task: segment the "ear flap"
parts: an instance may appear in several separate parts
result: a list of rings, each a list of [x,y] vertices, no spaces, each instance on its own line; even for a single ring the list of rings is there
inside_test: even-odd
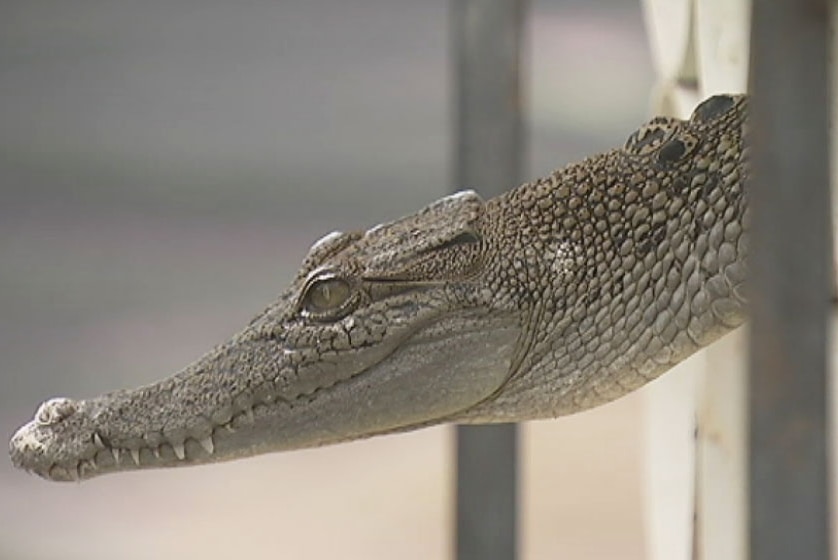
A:
[[[478,229],[478,222],[484,207],[484,201],[473,191],[463,191],[436,201],[417,213],[392,222],[374,227],[365,234],[366,247],[362,277],[369,281],[394,281],[435,282],[465,277],[474,271],[479,264],[479,257],[482,238]]]

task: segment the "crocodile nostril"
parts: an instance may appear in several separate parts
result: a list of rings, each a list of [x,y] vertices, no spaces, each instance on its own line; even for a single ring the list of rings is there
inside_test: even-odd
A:
[[[76,402],[66,398],[54,398],[42,403],[35,415],[35,419],[38,424],[46,426],[55,424],[65,419],[77,411]]]

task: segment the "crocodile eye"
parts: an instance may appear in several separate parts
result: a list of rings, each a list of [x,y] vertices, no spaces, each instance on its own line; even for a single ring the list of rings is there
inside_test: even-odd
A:
[[[349,300],[352,291],[349,283],[344,279],[337,277],[327,277],[313,282],[307,289],[304,300],[304,309],[313,314],[325,314],[337,311]]]

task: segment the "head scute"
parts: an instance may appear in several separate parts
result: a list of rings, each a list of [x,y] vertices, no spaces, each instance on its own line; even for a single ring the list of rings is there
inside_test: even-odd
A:
[[[348,247],[363,235],[361,232],[352,232],[346,233],[335,231],[324,236],[314,243],[310,249],[300,269],[305,275],[310,276],[312,272],[320,268],[322,264]]]
[[[475,191],[462,191],[436,201],[413,215],[378,226],[368,231],[365,237],[366,245],[366,256],[362,277],[368,280],[394,280],[434,281],[450,279],[463,273],[468,255],[462,254],[455,258],[446,259],[443,253],[465,247],[478,248],[482,239],[478,225],[485,203]]]

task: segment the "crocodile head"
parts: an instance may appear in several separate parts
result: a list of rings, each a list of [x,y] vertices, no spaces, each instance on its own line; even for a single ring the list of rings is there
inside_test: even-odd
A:
[[[330,443],[449,421],[496,422],[553,417],[602,404],[636,389],[743,322],[746,310],[748,149],[745,144],[747,97],[724,95],[710,98],[697,107],[689,121],[657,117],[632,134],[623,147],[573,164],[484,203],[473,191],[446,197],[413,215],[363,232],[330,234],[314,245],[288,290],[239,334],[178,374],[153,385],[85,400],[53,399],[43,404],[34,418],[14,435],[10,444],[13,463],[50,479],[67,480],[120,470],[194,464]]]
[[[52,480],[76,480],[116,471],[206,463],[272,451],[309,447],[436,423],[490,398],[508,379],[520,332],[516,313],[493,306],[484,273],[486,245],[481,227],[485,203],[471,191],[446,197],[411,216],[361,232],[329,234],[312,247],[291,287],[241,332],[171,378],[138,389],[115,392],[87,400],[51,399],[40,406],[33,420],[19,429],[10,442],[11,460],[17,466]]]

